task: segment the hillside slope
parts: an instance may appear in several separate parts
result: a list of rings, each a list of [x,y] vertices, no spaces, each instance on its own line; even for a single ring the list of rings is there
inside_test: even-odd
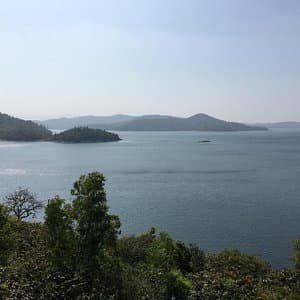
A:
[[[90,127],[96,128],[100,128],[109,130],[128,131],[222,131],[237,131],[268,130],[265,127],[251,126],[240,123],[233,122],[229,122],[222,120],[214,118],[205,114],[197,114],[187,118],[183,118],[168,116],[145,116],[134,119],[126,122],[122,122],[110,124],[90,124]]]
[[[50,119],[42,121],[37,121],[37,123],[46,126],[47,128],[54,129],[58,129],[63,130],[70,129],[74,127],[84,127],[89,125],[90,124],[108,124],[122,122],[126,122],[134,119],[135,117],[127,115],[115,115],[111,116],[84,116],[69,118],[62,118]]]
[[[7,115],[7,114],[0,113],[0,140],[15,141],[34,141],[43,140],[51,137],[52,133],[48,129],[41,125],[39,125],[31,121],[27,121]]]

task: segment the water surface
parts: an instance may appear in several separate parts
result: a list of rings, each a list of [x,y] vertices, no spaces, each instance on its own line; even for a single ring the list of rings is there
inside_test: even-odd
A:
[[[96,170],[102,171],[107,178],[107,187],[108,202],[112,212],[120,216],[123,234],[136,234],[147,230],[152,226],[169,231],[174,238],[197,244],[206,251],[214,252],[226,248],[237,248],[251,254],[258,254],[277,267],[288,266],[292,255],[292,242],[300,231],[300,131],[276,130],[278,131],[231,133],[168,132],[119,132],[123,142],[99,144],[59,144],[47,142],[25,143],[16,143],[0,142],[0,197],[20,186],[30,187],[44,201],[57,194],[70,198],[69,191],[72,184],[81,174]],[[202,140],[211,140],[211,143],[198,143]]]

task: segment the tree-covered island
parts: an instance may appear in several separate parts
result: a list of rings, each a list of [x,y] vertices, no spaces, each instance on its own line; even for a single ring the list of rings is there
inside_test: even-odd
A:
[[[53,135],[50,140],[55,142],[70,143],[91,143],[106,142],[121,141],[120,137],[116,134],[104,130],[98,129],[94,129],[86,127],[76,127],[71,129],[70,129]]]

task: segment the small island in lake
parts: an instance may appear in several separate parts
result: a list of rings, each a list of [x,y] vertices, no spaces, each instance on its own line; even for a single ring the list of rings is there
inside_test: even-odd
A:
[[[211,141],[209,140],[200,140],[199,143],[211,143]]]
[[[87,127],[76,127],[53,135],[50,140],[55,142],[68,143],[91,143],[108,142],[119,141],[121,140],[119,136],[117,134],[105,131],[105,130],[98,129],[94,129]]]

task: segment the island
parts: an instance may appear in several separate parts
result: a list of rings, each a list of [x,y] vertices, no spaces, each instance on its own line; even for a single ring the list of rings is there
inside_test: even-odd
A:
[[[6,114],[0,112],[0,140],[13,141],[39,141],[48,139],[52,137],[52,132],[42,125],[37,124],[32,121],[28,121],[13,117]]]
[[[77,127],[58,133],[54,134],[50,139],[50,141],[58,142],[63,143],[89,143],[110,142],[119,141],[121,140],[119,136],[117,134],[109,132],[104,130],[98,129],[94,129],[87,127]]]
[[[200,140],[199,143],[211,143],[211,141],[209,140]]]

